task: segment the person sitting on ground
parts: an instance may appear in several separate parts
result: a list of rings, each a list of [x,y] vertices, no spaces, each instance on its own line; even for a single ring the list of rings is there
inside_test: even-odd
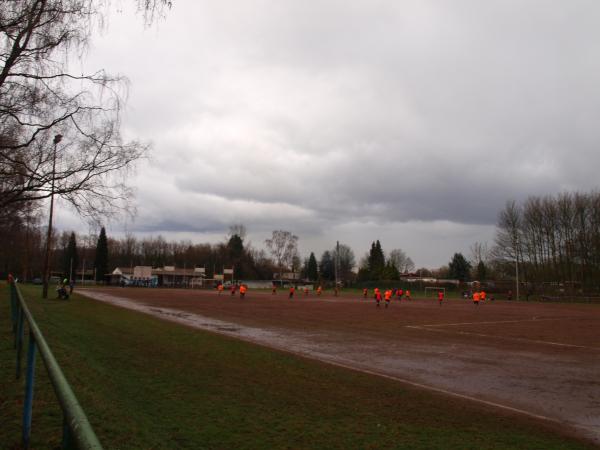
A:
[[[62,283],[57,287],[57,298],[67,300],[69,297],[66,286],[67,286],[67,279],[64,279]]]

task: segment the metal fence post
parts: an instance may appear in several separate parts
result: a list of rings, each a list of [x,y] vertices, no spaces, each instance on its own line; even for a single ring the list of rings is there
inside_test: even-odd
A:
[[[16,288],[12,282],[10,285],[10,298],[11,310],[12,328],[13,334],[15,338],[14,343],[14,348],[16,349],[17,342],[16,339],[17,327],[18,303],[17,299]]]
[[[15,335],[16,343],[16,379],[19,379],[21,374],[21,369],[22,351],[24,336],[24,314],[22,308],[19,308],[17,316],[17,330]]]
[[[72,445],[71,433],[67,418],[64,414],[63,417],[63,426],[62,445],[62,449],[65,450],[73,448]]]
[[[15,320],[15,301],[14,288],[12,284],[9,284],[9,295],[11,310],[11,321],[13,326],[13,330],[14,332]]]
[[[36,344],[32,331],[29,334],[29,342],[27,362],[27,371],[26,382],[25,397],[23,413],[23,448],[28,450],[30,441],[32,416],[33,395],[35,368]]]

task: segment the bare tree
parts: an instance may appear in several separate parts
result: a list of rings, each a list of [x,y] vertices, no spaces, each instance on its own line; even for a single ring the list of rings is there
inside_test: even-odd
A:
[[[147,147],[137,141],[123,142],[120,135],[120,113],[126,89],[126,80],[122,77],[109,75],[102,70],[88,74],[73,74],[68,67],[68,56],[86,47],[94,19],[102,20],[103,1],[98,0],[21,0],[0,2],[0,208],[48,198],[54,193],[60,195],[84,215],[106,214],[127,204],[131,194],[124,177],[135,161],[146,154]],[[171,3],[164,0],[140,0],[137,5],[149,17]],[[63,136],[62,145],[58,145],[57,135]]]
[[[475,242],[469,247],[470,253],[470,260],[471,264],[475,267],[481,263],[487,263],[489,257],[490,251],[489,251],[487,243]]]
[[[401,249],[395,249],[390,252],[389,261],[398,269],[399,273],[404,273],[412,271],[415,267],[415,265],[411,258],[407,256],[405,252]]]
[[[273,230],[271,239],[266,239],[265,243],[269,251],[273,257],[279,270],[280,278],[281,276],[283,267],[291,267],[294,256],[297,256],[297,249],[298,237],[292,234],[291,232],[282,230]]]
[[[563,193],[555,197],[529,197],[520,207],[514,202],[509,202],[499,216],[496,244],[492,252],[496,258],[495,263],[517,261],[526,281],[538,282],[559,281],[567,283],[570,289],[579,288],[596,289],[598,276],[600,275],[600,193]]]
[[[342,281],[346,281],[352,278],[352,271],[356,265],[356,261],[354,253],[352,249],[347,245],[343,244],[339,244],[339,247],[336,247],[330,252],[334,261],[338,261],[339,265],[338,269],[338,273]],[[339,248],[339,256],[338,253],[338,249]]]
[[[523,239],[519,239],[521,233],[522,215],[521,210],[518,206],[515,201],[510,201],[506,203],[505,209],[500,212],[499,216],[495,241],[495,246],[493,250],[494,256],[503,259],[515,260],[519,258],[521,252],[520,245]]]
[[[239,224],[230,225],[227,237],[227,241],[228,240],[233,236],[237,236],[236,235],[243,240],[245,239],[247,234],[247,230],[245,226],[241,223],[237,223]]]

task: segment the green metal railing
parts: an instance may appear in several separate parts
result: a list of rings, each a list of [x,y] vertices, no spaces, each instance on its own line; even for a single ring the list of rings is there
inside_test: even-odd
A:
[[[10,289],[11,315],[13,332],[15,337],[14,344],[16,351],[16,379],[21,377],[21,364],[25,322],[27,322],[29,329],[26,376],[25,398],[23,412],[23,425],[22,434],[23,446],[26,450],[30,443],[36,354],[38,348],[63,412],[63,433],[62,444],[63,448],[92,449],[103,449],[94,432],[84,412],[77,400],[59,365],[53,355],[25,302],[16,282],[10,281]]]

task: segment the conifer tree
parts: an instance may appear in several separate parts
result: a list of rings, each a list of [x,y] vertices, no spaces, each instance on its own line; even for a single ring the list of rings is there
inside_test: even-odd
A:
[[[96,249],[95,264],[95,277],[96,281],[104,281],[104,276],[108,271],[108,246],[106,233],[104,227],[102,227],[97,243]]]
[[[455,253],[449,265],[449,277],[461,281],[465,281],[469,280],[469,276],[471,268],[471,264],[467,260],[461,253]]]
[[[334,261],[333,257],[329,251],[325,251],[322,256],[320,262],[319,268],[320,276],[323,280],[328,280],[330,281],[335,279],[335,270]]]
[[[70,279],[75,278],[75,274],[78,266],[78,256],[76,240],[76,236],[74,232],[72,232],[69,239],[67,246],[64,253],[63,264],[63,274],[64,278]]]
[[[382,279],[383,272],[385,268],[385,259],[383,251],[379,240],[375,241],[377,242],[373,242],[371,248],[368,259],[368,269],[370,273],[371,279],[377,280],[378,279]]]
[[[313,281],[317,280],[319,275],[318,270],[318,266],[316,258],[313,252],[311,252],[308,260],[307,267],[306,276],[309,280]]]

